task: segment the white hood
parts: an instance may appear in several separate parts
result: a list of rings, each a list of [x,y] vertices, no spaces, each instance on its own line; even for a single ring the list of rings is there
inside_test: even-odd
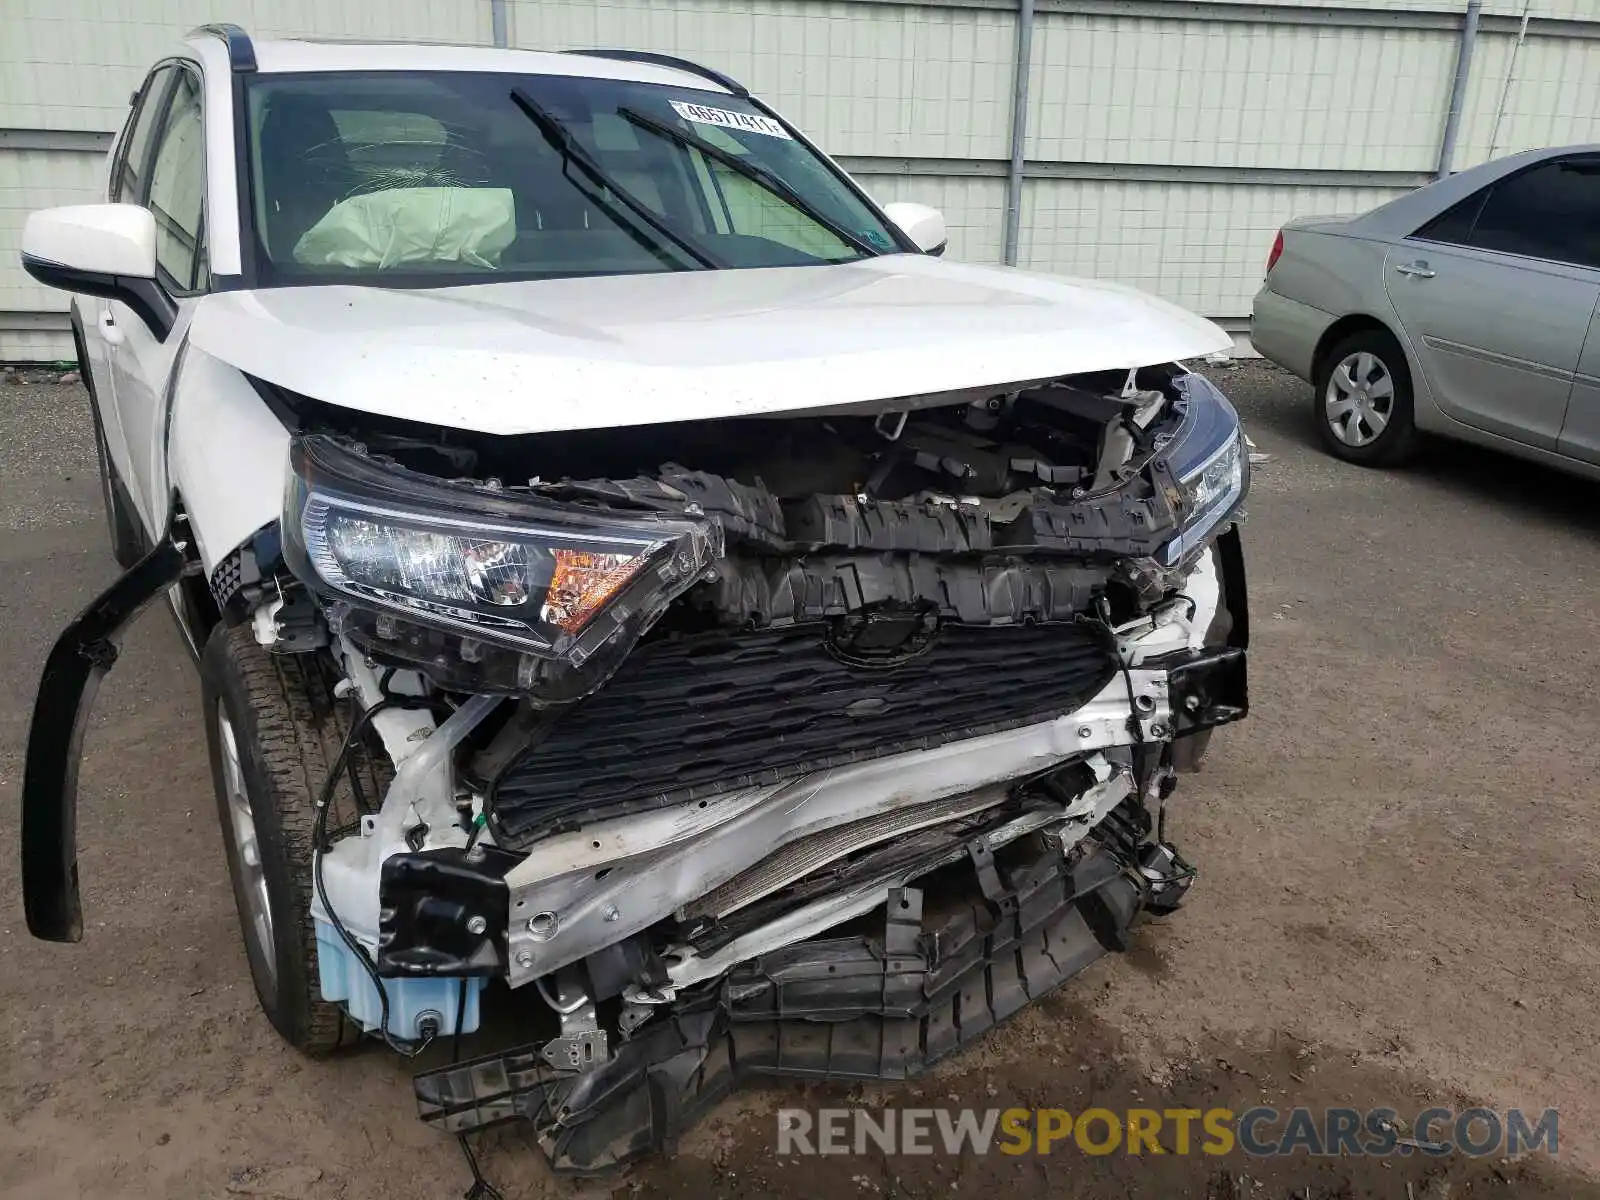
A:
[[[502,435],[828,409],[1017,383],[1094,370],[1151,365],[1226,349],[1232,341],[1219,327],[1170,304],[1122,286],[955,263],[914,255],[891,255],[843,265],[749,270],[722,270],[500,283],[427,290],[328,285],[216,293],[199,303],[189,335],[194,345],[254,376],[327,403],[393,417]]]

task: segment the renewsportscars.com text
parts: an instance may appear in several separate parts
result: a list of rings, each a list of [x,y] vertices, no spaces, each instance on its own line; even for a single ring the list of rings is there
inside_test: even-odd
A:
[[[1057,1109],[783,1109],[776,1114],[778,1155],[927,1154],[1179,1154],[1227,1155],[1238,1150],[1257,1158],[1298,1154],[1322,1156],[1453,1155],[1512,1155],[1537,1150],[1553,1155],[1558,1151],[1558,1110],[1547,1109],[1532,1116],[1521,1110],[1431,1108],[1405,1118],[1393,1108],[1274,1108],[1262,1106],[1245,1110],[1184,1108],[1086,1109],[1078,1113]]]

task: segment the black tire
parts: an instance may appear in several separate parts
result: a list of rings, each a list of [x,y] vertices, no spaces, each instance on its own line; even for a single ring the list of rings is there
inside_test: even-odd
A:
[[[80,378],[88,394],[100,476],[102,496],[113,556],[119,566],[128,569],[137,563],[149,549],[141,524],[130,498],[110,455],[81,332],[74,321],[73,333]]]
[[[1420,439],[1414,420],[1413,388],[1407,360],[1400,344],[1387,330],[1372,328],[1355,332],[1336,343],[1322,357],[1315,374],[1312,409],[1320,443],[1335,457],[1364,466],[1397,466],[1415,455]],[[1363,407],[1340,405],[1354,396],[1348,384],[1357,383]],[[1358,363],[1370,363],[1364,379],[1355,368]],[[1335,415],[1342,407],[1341,432],[1335,430]],[[1385,421],[1381,429],[1374,429],[1373,414]],[[1361,389],[1365,385],[1374,389],[1371,396]],[[1387,383],[1387,395],[1376,394]]]
[[[360,1040],[361,1034],[339,1006],[321,999],[312,908],[315,801],[348,733],[351,714],[346,703],[333,699],[334,668],[320,655],[274,655],[256,644],[250,625],[218,627],[208,640],[201,660],[202,694],[219,818],[251,973],[263,1012],[287,1043],[310,1056],[323,1055]],[[359,798],[346,775],[336,789],[328,818],[329,835],[352,828],[360,813],[376,810],[393,772],[383,753],[363,745],[351,754]],[[255,934],[249,895],[259,876],[246,870],[230,804],[222,722],[224,714],[231,729],[253,822],[255,857],[271,914],[270,937]]]

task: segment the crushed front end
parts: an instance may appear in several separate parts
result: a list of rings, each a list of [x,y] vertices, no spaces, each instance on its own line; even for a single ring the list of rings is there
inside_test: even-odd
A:
[[[469,437],[274,396],[297,430],[285,517],[218,572],[217,599],[280,652],[329,656],[396,771],[383,802],[322,849],[315,907],[321,989],[367,1028],[407,1043],[473,1028],[486,982],[533,987],[553,1012],[551,1037],[416,1078],[423,1118],[456,1133],[516,1117],[531,1120],[558,1171],[595,1172],[661,1147],[745,1074],[902,1079],[963,1045],[1126,940],[1140,916],[1177,908],[1196,873],[1169,838],[1167,806],[1180,770],[1196,761],[1212,728],[1244,716],[1247,615],[1237,516],[1249,472],[1236,415],[1204,377],[1170,364],[861,409],[512,438]]]

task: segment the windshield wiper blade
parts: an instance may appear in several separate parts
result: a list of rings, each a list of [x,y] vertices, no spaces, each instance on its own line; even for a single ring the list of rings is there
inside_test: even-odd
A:
[[[624,105],[617,110],[618,114],[631,123],[677,142],[681,145],[695,149],[776,195],[849,246],[868,256],[876,256],[885,253],[848,228],[819,210],[801,196],[793,187],[766,168],[746,162],[735,155],[690,132],[679,129]]]
[[[533,122],[547,142],[561,155],[565,163],[576,164],[596,184],[607,191],[622,203],[657,234],[669,241],[705,268],[725,268],[729,265],[701,247],[663,220],[635,195],[614,181],[579,141],[542,106],[520,89],[512,89],[511,98],[521,111]]]

